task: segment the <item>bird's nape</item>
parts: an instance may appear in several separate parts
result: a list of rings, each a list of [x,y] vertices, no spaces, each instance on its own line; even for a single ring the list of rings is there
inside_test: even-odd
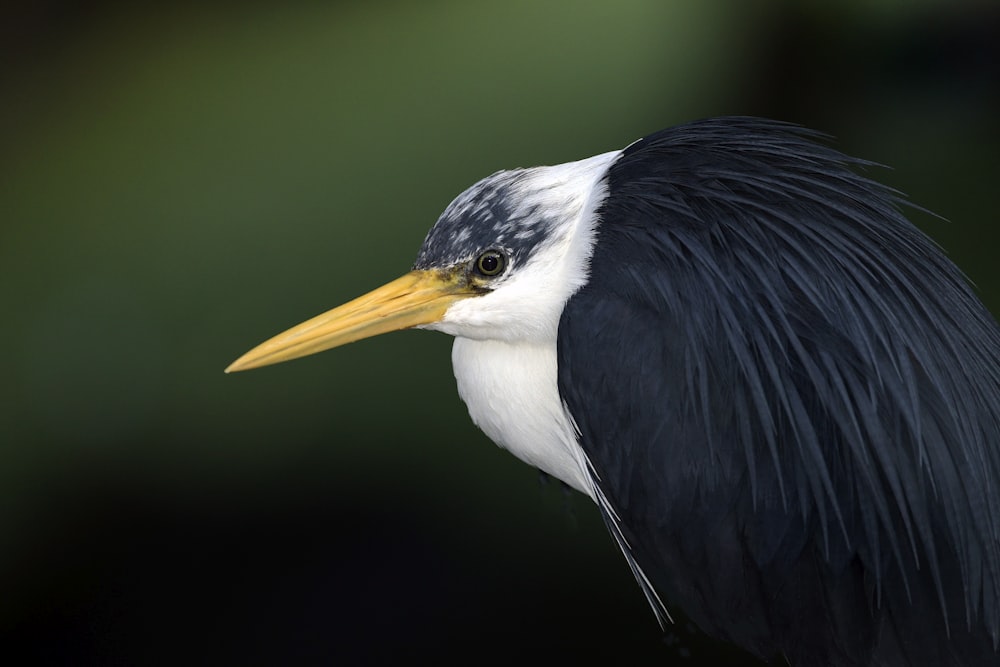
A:
[[[857,172],[866,162],[842,155],[797,126],[751,118],[721,118],[670,128],[615,151],[567,165],[497,172],[456,198],[427,235],[412,274],[289,331],[245,354],[230,371],[274,363],[399,328],[433,328],[456,336],[453,361],[458,388],[473,420],[497,444],[593,498],[657,615],[677,607],[705,631],[762,657],[803,665],[1000,665],[1000,328],[941,250],[903,216],[900,196]]]

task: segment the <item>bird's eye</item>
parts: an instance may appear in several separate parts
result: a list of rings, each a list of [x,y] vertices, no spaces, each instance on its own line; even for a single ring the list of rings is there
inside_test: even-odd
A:
[[[496,250],[488,250],[479,256],[475,261],[475,268],[477,272],[484,276],[491,277],[499,275],[504,270],[506,261],[504,255],[500,252]]]

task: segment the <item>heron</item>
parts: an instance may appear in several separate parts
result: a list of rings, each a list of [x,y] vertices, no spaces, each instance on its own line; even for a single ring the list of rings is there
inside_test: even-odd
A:
[[[748,116],[700,120],[653,133],[621,149],[566,164],[498,171],[457,196],[431,228],[408,274],[278,335],[241,356],[226,371],[244,370],[293,359],[382,333],[414,327],[453,335],[452,361],[457,388],[474,423],[501,448],[592,499],[660,623],[678,609],[708,635],[736,645],[761,659],[795,665],[1000,665],[1000,329],[960,270],[906,216],[906,197],[864,175],[874,163],[845,155],[823,134],[787,123]]]

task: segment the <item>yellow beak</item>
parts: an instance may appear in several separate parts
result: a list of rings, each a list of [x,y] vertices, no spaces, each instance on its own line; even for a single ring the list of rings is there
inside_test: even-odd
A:
[[[226,372],[241,371],[290,360],[384,333],[437,322],[454,302],[479,293],[465,281],[462,271],[420,270],[411,272],[358,298],[306,321],[262,343],[239,358],[227,368]]]

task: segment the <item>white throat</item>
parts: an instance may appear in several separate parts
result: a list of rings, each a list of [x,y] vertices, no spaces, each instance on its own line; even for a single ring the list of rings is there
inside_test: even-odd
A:
[[[594,496],[584,453],[578,444],[576,430],[558,395],[556,351],[555,341],[537,344],[511,343],[503,341],[456,338],[453,346],[452,359],[459,394],[467,406],[472,420],[490,439],[519,458],[588,495]]]

